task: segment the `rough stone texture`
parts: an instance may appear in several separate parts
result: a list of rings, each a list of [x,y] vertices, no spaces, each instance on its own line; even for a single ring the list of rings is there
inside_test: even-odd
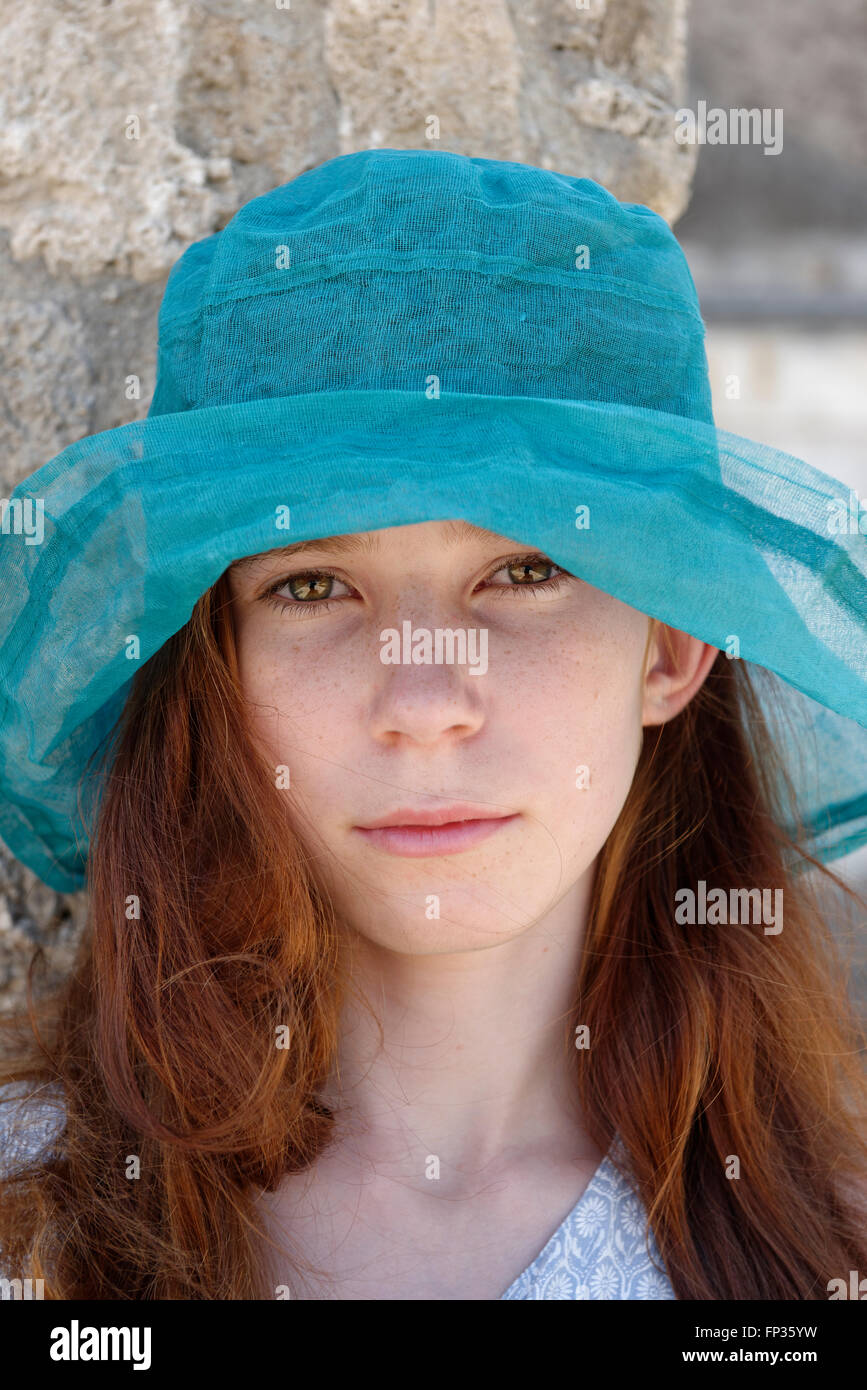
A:
[[[70,971],[86,919],[87,899],[85,894],[59,895],[44,884],[4,850],[0,855],[0,1012],[9,1013],[25,1003],[27,972],[35,952],[41,947],[43,954],[33,980],[34,993],[37,997]]]
[[[0,50],[7,54],[0,94],[0,262],[8,288],[0,367],[5,390],[0,421],[0,488],[9,490],[67,443],[145,414],[153,388],[158,306],[167,272],[188,244],[221,228],[244,202],[330,157],[373,145],[448,149],[529,163],[596,178],[625,199],[647,203],[671,221],[685,208],[696,151],[672,139],[673,114],[685,93],[685,0],[587,0],[587,10],[548,0],[339,0],[251,10],[243,0],[162,0],[144,14],[136,0],[116,0],[100,9],[81,1],[13,9],[0,27]],[[138,379],[138,396],[129,394],[128,377]]]
[[[137,0],[47,0],[43,5],[8,6],[0,23],[0,272],[6,285],[4,334],[0,335],[0,496],[75,439],[144,416],[154,387],[157,312],[167,272],[187,245],[222,227],[243,203],[328,158],[368,146],[439,148],[532,164],[598,179],[623,199],[646,203],[673,222],[686,206],[696,151],[672,140],[673,111],[685,100],[686,0],[589,0],[585,9],[559,0],[301,0],[252,6],[244,0],[159,0],[146,8]],[[0,848],[0,1011],[23,998],[23,974],[35,943],[45,946],[49,983],[66,972],[84,919],[85,897],[56,895]]]

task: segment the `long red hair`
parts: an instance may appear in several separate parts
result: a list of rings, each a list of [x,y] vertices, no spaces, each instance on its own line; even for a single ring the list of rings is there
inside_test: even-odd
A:
[[[29,987],[27,1014],[3,1025],[17,1046],[1,1069],[4,1079],[54,1084],[66,1107],[61,1142],[5,1176],[0,1227],[3,1266],[45,1281],[46,1297],[66,1299],[233,1299],[273,1297],[255,1195],[312,1164],[328,1143],[334,1117],[316,1096],[335,1059],[341,1001],[351,985],[328,892],[294,830],[287,798],[250,738],[244,712],[225,575],[200,599],[187,625],[142,667],[96,773],[103,789],[88,862],[89,917],[75,968],[59,994],[36,1001]],[[865,903],[780,828],[795,804],[780,804],[781,773],[747,666],[720,653],[698,693],[674,720],[646,730],[633,785],[599,859],[571,1021],[564,1028],[585,1126],[602,1149],[619,1133],[677,1298],[688,1299],[825,1299],[829,1280],[867,1267],[862,1185],[867,1172],[865,1034],[849,997],[846,966],[813,884],[792,866],[807,863],[860,909]],[[784,888],[785,929],[770,938],[754,925],[677,925],[674,893],[701,880],[726,889],[762,884]],[[574,1048],[575,1025],[589,1024],[592,1048]],[[288,1026],[289,1048],[274,1042]]]

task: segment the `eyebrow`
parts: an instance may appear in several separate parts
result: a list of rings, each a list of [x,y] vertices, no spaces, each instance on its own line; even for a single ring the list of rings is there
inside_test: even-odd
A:
[[[381,550],[380,531],[374,531],[369,533],[344,535],[298,542],[289,546],[241,558],[229,567],[233,570],[243,570],[264,559],[282,559],[312,551],[328,550],[338,554],[359,554],[368,555],[377,553]],[[443,541],[445,547],[450,548],[462,543],[483,541],[488,543],[502,539],[498,534],[463,521],[449,521],[446,525]]]

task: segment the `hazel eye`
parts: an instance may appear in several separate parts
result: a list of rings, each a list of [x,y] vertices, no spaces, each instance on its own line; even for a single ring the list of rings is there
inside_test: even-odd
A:
[[[507,573],[510,581],[514,580],[517,587],[527,584],[531,588],[537,583],[546,583],[553,577],[553,572],[558,571],[564,573],[552,562],[540,557],[529,557],[511,561],[503,565],[490,576],[489,583],[496,574]],[[544,571],[552,572],[545,575]]]
[[[339,599],[350,596],[353,591],[335,574],[325,571],[303,571],[283,578],[269,588],[262,597],[264,601],[281,612],[296,617],[313,617],[323,612],[331,611]],[[342,586],[346,594],[334,594],[335,585]]]
[[[280,589],[288,589],[290,597],[299,602],[310,602],[318,600],[326,600],[334,597],[334,585],[343,583],[334,575],[328,572],[310,571],[291,576],[280,584],[272,593],[279,594]]]
[[[541,598],[555,595],[575,579],[570,573],[541,555],[515,556],[500,564],[489,575],[482,587],[490,590],[494,599],[529,598]],[[502,574],[509,576],[504,582],[496,582],[496,576]]]

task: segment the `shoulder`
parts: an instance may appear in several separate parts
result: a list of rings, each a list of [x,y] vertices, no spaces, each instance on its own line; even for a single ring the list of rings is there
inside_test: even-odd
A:
[[[14,1081],[0,1084],[0,1178],[6,1178],[39,1157],[48,1157],[54,1149],[65,1124],[65,1114],[62,1089],[58,1084],[48,1082]]]

